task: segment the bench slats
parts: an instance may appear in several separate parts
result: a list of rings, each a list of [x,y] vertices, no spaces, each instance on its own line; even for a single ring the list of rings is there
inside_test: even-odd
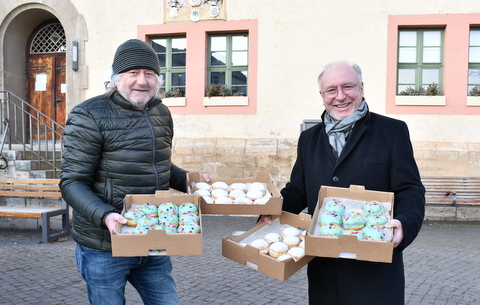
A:
[[[0,196],[11,197],[42,197],[57,198],[61,198],[62,196],[60,192],[47,192],[39,191],[35,192],[27,191],[0,191]]]
[[[423,177],[422,182],[426,189],[426,193],[425,196],[427,204],[454,205],[458,204],[463,205],[480,205],[480,177]]]
[[[62,199],[62,208],[47,208],[25,207],[10,207],[0,206],[0,216],[10,217],[33,218],[42,219],[43,242],[47,243],[53,241],[59,237],[67,236],[70,234],[69,221],[69,207]],[[29,197],[46,198],[62,198],[59,186],[59,179],[0,179],[0,196],[7,197],[16,197],[25,198]],[[50,227],[50,218],[56,216],[62,216],[62,231],[59,233],[51,232]]]
[[[0,207],[0,214],[1,216],[12,217],[35,218],[41,218],[43,214],[41,213],[58,210],[55,208],[28,208],[6,207]]]
[[[61,195],[59,185],[59,179],[0,179],[0,196],[13,197],[42,197],[57,198],[61,198]]]

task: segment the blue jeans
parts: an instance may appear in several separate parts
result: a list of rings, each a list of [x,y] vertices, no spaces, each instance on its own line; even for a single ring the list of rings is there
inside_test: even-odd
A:
[[[105,252],[87,247],[77,244],[76,249],[76,257],[78,270],[85,281],[87,285],[88,298],[91,304],[109,305],[107,304],[117,305],[126,303],[125,294],[125,286],[127,281],[131,283],[136,289],[145,304],[172,304],[179,305],[179,300],[175,282],[172,276],[172,265],[169,256],[125,257],[112,257],[112,252]]]

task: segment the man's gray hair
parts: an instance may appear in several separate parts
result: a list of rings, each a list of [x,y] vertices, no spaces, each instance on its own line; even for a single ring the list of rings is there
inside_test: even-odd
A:
[[[342,60],[338,61],[331,62],[327,64],[319,75],[317,81],[319,89],[321,90],[320,84],[321,82],[321,80],[325,71],[332,66],[339,64],[343,64],[347,65],[351,67],[356,71],[359,80],[359,84],[363,82],[362,73],[361,69],[357,64]]]

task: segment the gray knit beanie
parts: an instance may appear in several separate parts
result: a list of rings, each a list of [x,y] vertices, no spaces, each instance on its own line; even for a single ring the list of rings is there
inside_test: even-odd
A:
[[[160,69],[158,56],[152,47],[145,42],[137,39],[129,39],[118,47],[115,54],[112,66],[114,75],[134,69],[149,69],[154,71],[158,75],[160,75]]]

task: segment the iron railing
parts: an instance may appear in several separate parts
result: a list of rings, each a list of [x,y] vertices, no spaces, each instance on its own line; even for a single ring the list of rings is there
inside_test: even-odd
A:
[[[63,150],[63,137],[64,127],[28,103],[9,91],[5,90],[0,90],[1,114],[3,120],[1,131],[3,135],[1,145],[0,156],[5,143],[9,150],[15,149],[23,151],[23,156],[27,156],[27,152],[33,156],[28,159],[37,163],[37,168],[52,172],[52,178],[59,178],[60,172],[60,165],[61,157],[56,154]]]

